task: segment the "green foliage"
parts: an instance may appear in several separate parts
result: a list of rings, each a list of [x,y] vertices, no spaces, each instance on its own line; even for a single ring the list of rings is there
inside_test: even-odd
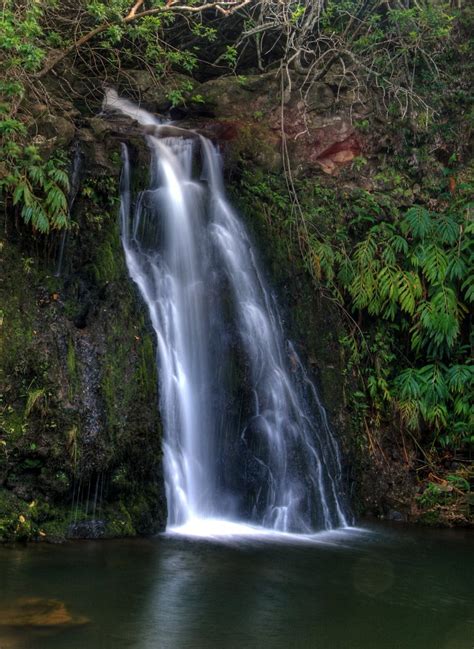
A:
[[[338,303],[347,317],[347,333],[339,340],[346,352],[348,376],[357,377],[359,388],[350,392],[355,426],[362,430],[381,430],[395,424],[424,449],[431,446],[458,448],[472,444],[474,440],[472,405],[474,366],[470,359],[470,325],[468,307],[473,295],[472,268],[473,248],[471,202],[473,183],[462,179],[453,194],[443,191],[420,205],[400,209],[393,197],[404,191],[405,180],[394,170],[379,172],[381,182],[395,178],[392,191],[384,194],[356,190],[349,193],[306,181],[297,181],[302,210],[299,214],[272,175],[265,176],[245,171],[239,189],[239,197],[265,217],[275,230],[275,220],[282,229],[281,235],[276,232],[273,258],[278,254],[280,264],[295,263],[289,248],[278,252],[277,244],[293,235],[298,249],[302,250],[306,267],[325,296]],[[446,181],[437,179],[443,189]]]
[[[441,512],[444,512],[444,520],[448,521],[457,518],[463,520],[469,519],[470,504],[472,499],[472,494],[470,485],[473,475],[472,469],[466,468],[461,468],[457,472],[446,475],[446,479],[436,478],[436,483],[430,480],[422,492],[417,498],[418,504],[424,511],[422,518],[423,522],[438,524]]]
[[[44,49],[38,44],[38,40],[43,34],[40,22],[43,11],[43,3],[33,2],[20,3],[25,7],[17,7],[15,2],[6,0],[3,5],[0,17],[0,46],[2,65],[3,70],[14,71],[23,70],[27,72],[34,72],[41,67],[45,54]]]
[[[237,63],[237,59],[238,51],[236,47],[232,45],[228,45],[225,51],[222,56],[222,58],[233,70]]]
[[[57,154],[45,162],[41,159],[36,147],[32,146],[22,148],[15,142],[10,140],[0,147],[0,152],[4,154],[4,172],[0,177],[0,193],[11,201],[12,205],[18,207],[24,222],[31,225],[33,229],[41,233],[47,233],[52,229],[59,229],[68,227],[68,212],[67,193],[69,189],[69,183],[68,176],[65,170],[66,164],[64,158]]]
[[[0,195],[17,207],[24,222],[31,225],[33,229],[45,234],[51,229],[67,228],[67,194],[69,186],[64,160],[59,153],[44,162],[39,153],[37,147],[27,144],[28,130],[25,121],[17,116],[18,105],[25,93],[25,85],[23,81],[25,74],[33,73],[41,67],[45,54],[39,39],[43,36],[40,21],[45,3],[27,2],[20,9],[12,2],[5,2],[0,17],[0,70],[3,78],[0,89],[4,99],[0,113],[0,155],[2,162],[0,169]]]
[[[172,106],[174,107],[185,104],[185,96],[190,93],[193,89],[193,84],[189,81],[185,80],[167,92],[167,97],[171,103]],[[197,95],[191,98],[191,101],[197,101],[199,104],[199,96]]]
[[[430,430],[433,442],[446,446],[459,446],[474,442],[474,423],[472,409],[474,366],[469,360],[467,305],[473,300],[472,265],[474,250],[470,195],[474,186],[466,182],[455,197],[443,193],[440,203],[442,209],[433,211],[422,205],[414,205],[403,214],[385,213],[368,202],[364,213],[360,211],[349,225],[349,231],[355,227],[359,233],[352,247],[335,238],[308,237],[306,255],[309,267],[316,277],[330,286],[335,297],[362,320],[366,336],[361,339],[359,329],[344,341],[353,363],[358,367],[364,383],[366,397],[372,408],[371,416],[378,424],[387,412],[397,412],[403,424],[416,435]],[[361,224],[365,233],[360,236]]]
[[[370,87],[373,97],[380,97],[380,110],[395,115],[409,116],[418,123],[418,128],[426,128],[433,116],[432,96],[434,82],[443,85],[439,69],[445,64],[443,57],[452,45],[456,14],[445,2],[427,2],[389,3],[378,0],[326,0],[321,6],[317,20],[317,31],[320,44],[323,39],[327,42],[314,49],[315,32],[308,28],[309,23],[314,24],[315,18],[310,14],[312,3],[302,3],[293,0],[283,5],[289,5],[287,12],[282,9],[279,19],[272,16],[273,21],[280,26],[281,38],[286,39],[289,59],[299,56],[298,48],[304,49],[307,66],[319,65],[323,57],[337,52],[344,62],[338,69],[337,76],[359,94],[361,78]],[[348,68],[356,75],[354,79],[349,79]]]

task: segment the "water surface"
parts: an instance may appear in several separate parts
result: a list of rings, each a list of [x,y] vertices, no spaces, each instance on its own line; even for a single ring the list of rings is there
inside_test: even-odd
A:
[[[0,613],[15,606],[18,598],[50,598],[62,601],[73,616],[85,616],[89,622],[75,626],[26,627],[0,626],[0,649],[262,649],[470,649],[474,646],[473,549],[472,536],[467,532],[376,526],[369,530],[323,534],[314,542],[293,543],[254,539],[229,539],[226,543],[166,535],[155,539],[100,542],[74,542],[62,546],[36,545],[0,549]]]

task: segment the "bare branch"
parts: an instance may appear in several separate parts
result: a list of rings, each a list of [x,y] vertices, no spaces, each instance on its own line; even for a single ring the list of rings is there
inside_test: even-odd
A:
[[[129,19],[133,18],[137,12],[139,8],[143,5],[144,0],[137,0],[137,1],[132,8],[127,16],[128,20]]]

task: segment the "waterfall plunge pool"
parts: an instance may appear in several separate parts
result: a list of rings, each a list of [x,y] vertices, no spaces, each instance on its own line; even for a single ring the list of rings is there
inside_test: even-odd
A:
[[[474,606],[472,596],[473,540],[470,532],[422,529],[401,526],[375,525],[362,529],[351,529],[319,534],[303,543],[231,534],[225,542],[169,534],[149,540],[89,541],[68,543],[62,546],[36,545],[0,549],[0,649],[220,649],[472,649],[474,638]],[[35,610],[50,599],[51,619]]]

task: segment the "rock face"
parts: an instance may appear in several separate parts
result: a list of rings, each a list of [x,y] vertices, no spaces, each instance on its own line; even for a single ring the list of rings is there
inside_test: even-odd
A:
[[[370,103],[364,98],[353,96],[353,92],[341,84],[335,71],[326,73],[325,82],[317,82],[305,88],[305,78],[293,73],[283,89],[279,74],[275,72],[244,76],[223,76],[200,84],[190,77],[177,74],[164,84],[157,81],[150,72],[139,70],[124,71],[118,94],[131,95],[148,109],[158,114],[170,114],[181,125],[195,130],[222,144],[229,166],[237,159],[247,159],[270,171],[280,171],[289,164],[293,175],[299,177],[320,173],[336,176],[369,146],[356,124],[370,114]],[[94,131],[103,127],[103,121],[89,120]],[[282,158],[282,141],[286,143],[286,162]]]
[[[284,168],[281,155],[283,138],[285,138],[288,158],[293,173],[298,176],[322,171],[327,174],[337,175],[342,167],[350,163],[361,154],[365,144],[355,126],[356,120],[365,118],[369,109],[343,88],[333,86],[328,83],[317,82],[305,90],[303,79],[293,74],[291,94],[288,88],[282,90],[279,76],[275,72],[243,77],[227,76],[206,82],[183,94],[182,115],[189,123],[204,131],[211,138],[226,144],[231,157],[236,155],[246,157],[273,172]],[[158,110],[164,105],[157,101],[154,108]]]
[[[2,227],[0,301],[2,305],[0,361],[0,376],[3,398],[0,411],[0,539],[31,539],[58,541],[67,537],[104,537],[155,533],[165,527],[166,506],[161,468],[161,430],[157,410],[157,381],[153,331],[125,267],[118,226],[120,156],[117,141],[104,134],[97,136],[91,125],[83,127],[79,146],[81,161],[76,199],[71,212],[72,227],[66,237],[51,235],[43,250],[36,249],[27,232],[21,234]],[[60,248],[64,247],[60,269]]]

